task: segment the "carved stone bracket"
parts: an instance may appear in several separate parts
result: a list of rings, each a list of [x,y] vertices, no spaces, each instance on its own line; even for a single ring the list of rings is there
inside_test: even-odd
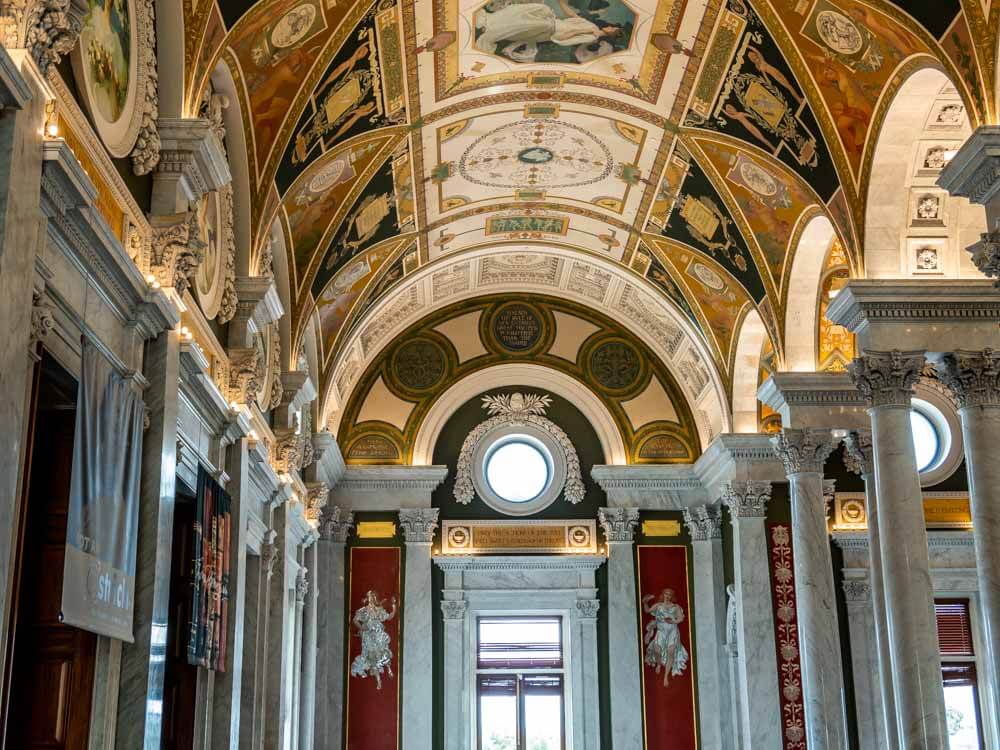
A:
[[[150,271],[162,287],[173,287],[179,296],[188,289],[197,268],[203,260],[205,245],[201,238],[201,230],[196,210],[190,212],[168,216],[151,216],[152,238],[147,265]]]
[[[836,489],[836,481],[833,479],[823,479],[823,486],[824,512],[825,517],[829,519],[834,504]]]
[[[406,543],[431,544],[438,523],[439,509],[435,508],[417,508],[415,509],[400,509],[399,514],[400,525]]]
[[[293,431],[285,431],[276,435],[276,441],[274,447],[274,453],[272,457],[272,463],[276,471],[283,473],[290,473],[301,468],[303,440],[301,436]]]
[[[844,439],[844,460],[847,469],[867,480],[873,476],[874,470],[874,460],[871,433],[869,429],[864,431],[853,431],[847,434]]]
[[[321,519],[323,510],[327,504],[329,496],[329,488],[327,484],[322,482],[308,484],[304,515],[307,520],[318,524]]]
[[[1000,287],[1000,229],[996,229],[981,234],[979,241],[967,247],[966,250],[971,254],[973,262],[979,271],[989,278],[995,279],[995,285]]]
[[[705,505],[684,509],[684,521],[692,541],[706,541],[721,538],[721,516],[718,508]]]
[[[9,49],[26,48],[41,71],[47,73],[58,65],[62,57],[70,52],[76,44],[88,9],[86,0],[3,0],[0,4],[0,44]]]
[[[816,429],[797,429],[785,428],[777,435],[771,438],[771,443],[778,458],[782,461],[787,475],[805,472],[821,473],[827,458],[833,450],[835,443],[830,430]]]
[[[346,511],[336,506],[327,506],[323,511],[320,527],[320,533],[323,540],[341,544],[346,542],[354,525],[354,514],[350,511]]]
[[[893,350],[880,352],[870,351],[852,361],[848,366],[848,372],[870,408],[884,406],[910,407],[914,384],[920,376],[925,360],[924,351],[905,351]]]
[[[260,351],[256,348],[229,349],[229,366],[225,383],[229,401],[241,404],[250,404],[256,398],[264,377],[264,364],[262,360]]]
[[[768,481],[750,480],[728,482],[725,487],[722,500],[729,509],[734,523],[739,518],[758,517],[763,518],[766,514],[766,509],[771,496],[772,483]]]
[[[165,198],[176,200],[184,199],[191,203],[195,202],[208,192],[218,189],[231,181],[231,174],[223,147],[216,135],[211,122],[204,118],[159,118],[158,125],[161,148],[159,161],[156,170],[156,182]]]
[[[29,351],[34,357],[37,344],[44,341],[55,326],[54,307],[49,301],[44,290],[36,288],[32,294],[31,327],[29,341]]]
[[[613,543],[632,543],[634,536],[634,532],[639,520],[639,510],[635,508],[627,508],[621,507],[611,508],[603,507],[598,509],[598,519],[604,531],[607,541]]]
[[[981,351],[957,350],[953,352],[940,355],[934,363],[938,377],[954,395],[960,408],[1000,405],[1000,351],[988,349]]]

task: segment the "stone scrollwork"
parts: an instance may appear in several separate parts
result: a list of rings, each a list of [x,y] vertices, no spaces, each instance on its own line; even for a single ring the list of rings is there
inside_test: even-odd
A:
[[[597,619],[600,607],[600,601],[595,599],[580,599],[575,602],[578,617],[582,619]]]
[[[1000,229],[995,229],[980,235],[980,240],[967,248],[975,265],[981,273],[990,278],[995,279],[995,285],[1000,287]]]
[[[630,544],[633,540],[634,532],[639,520],[639,510],[635,508],[617,507],[613,508],[598,508],[598,519],[604,531],[608,542],[626,542]]]
[[[321,519],[323,510],[327,504],[329,496],[329,487],[324,481],[307,485],[307,492],[304,515],[308,521],[318,524]]]
[[[28,49],[34,61],[43,72],[47,73],[58,65],[62,57],[72,51],[78,39],[88,9],[86,0],[0,0],[0,42],[9,49],[24,48]]]
[[[705,505],[684,509],[684,521],[692,541],[705,541],[721,538],[721,517],[718,509]]]
[[[981,351],[958,350],[942,355],[935,363],[938,377],[954,395],[960,408],[1000,405],[1000,351],[986,349]]]
[[[54,308],[43,291],[35,289],[32,297],[31,324],[29,346],[30,351],[34,352],[37,344],[45,340],[49,334],[55,327]]]
[[[772,445],[778,458],[782,461],[787,475],[805,472],[821,473],[825,462],[835,446],[830,430],[814,429],[796,429],[784,428],[782,432],[770,439]]]
[[[229,393],[230,400],[239,403],[249,403],[255,398],[263,372],[263,365],[260,350],[254,346],[250,348],[235,348],[229,350],[229,367],[226,386]]]
[[[304,604],[305,598],[308,592],[309,588],[308,569],[304,567],[300,567],[297,574],[296,581],[296,602],[300,605]]]
[[[870,430],[849,432],[843,440],[845,448],[844,457],[845,466],[848,470],[866,479],[872,476],[874,471],[874,461],[872,440]]]
[[[157,127],[158,113],[158,74],[156,65],[155,0],[136,0],[139,49],[138,86],[138,130],[131,154],[133,172],[137,175],[144,175],[149,173],[159,164],[161,143]]]
[[[845,599],[849,602],[867,602],[870,598],[870,584],[867,580],[851,579],[845,579],[842,583]]]
[[[174,288],[178,295],[182,295],[189,287],[193,276],[203,257],[205,245],[202,239],[198,215],[195,210],[184,214],[178,214],[160,221],[155,217],[151,220],[153,231],[149,262],[150,271],[162,286]]]
[[[924,352],[892,350],[879,352],[870,351],[854,359],[847,367],[850,376],[870,407],[891,406],[909,407],[913,391],[913,386],[921,375],[925,361]]]
[[[301,468],[302,456],[302,441],[301,436],[293,431],[288,431],[278,436],[274,448],[274,464],[276,469],[281,472],[288,473]]]
[[[469,604],[463,600],[442,600],[441,605],[442,615],[445,620],[460,620],[464,619]]]
[[[416,508],[414,509],[400,509],[399,514],[399,521],[406,543],[428,544],[432,542],[434,534],[438,524],[439,508]]]
[[[767,505],[770,500],[772,487],[771,481],[748,480],[744,481],[732,481],[726,484],[722,500],[727,506],[734,521],[739,518],[759,517],[763,518],[766,514]]]
[[[353,512],[344,510],[336,506],[326,506],[323,511],[320,527],[321,539],[342,544],[346,542],[354,525],[354,517]]]
[[[463,504],[471,503],[476,493],[473,479],[474,461],[473,456],[480,441],[495,428],[520,424],[531,425],[548,434],[560,449],[566,464],[566,476],[563,493],[568,502],[575,505],[583,500],[586,490],[582,477],[579,459],[573,443],[563,430],[543,414],[552,401],[548,395],[514,393],[483,397],[483,407],[491,416],[473,429],[466,437],[457,462],[454,495],[456,502]]]

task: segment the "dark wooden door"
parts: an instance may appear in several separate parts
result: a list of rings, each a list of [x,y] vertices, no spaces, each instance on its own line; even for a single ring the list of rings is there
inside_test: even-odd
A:
[[[168,622],[168,644],[164,683],[164,709],[161,747],[165,750],[186,750],[193,748],[197,678],[197,668],[187,663],[187,649],[192,590],[192,550],[195,507],[193,500],[178,495],[175,507],[170,592],[170,614]]]
[[[60,749],[81,750],[87,747],[93,689],[96,635],[59,623],[74,431],[75,413],[47,390],[44,378],[39,391],[32,459],[20,569],[21,573],[15,623],[13,671],[5,747],[11,750]]]

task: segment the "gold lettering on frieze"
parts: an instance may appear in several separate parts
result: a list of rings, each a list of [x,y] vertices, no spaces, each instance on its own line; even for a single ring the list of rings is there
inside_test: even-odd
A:
[[[539,552],[596,554],[596,525],[594,520],[570,521],[566,520],[552,521],[444,521],[443,526],[443,554],[469,554],[497,552]]]

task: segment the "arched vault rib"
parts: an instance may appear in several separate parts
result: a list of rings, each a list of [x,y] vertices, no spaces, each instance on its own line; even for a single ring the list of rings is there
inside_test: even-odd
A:
[[[691,321],[652,284],[614,262],[581,253],[542,246],[524,246],[521,252],[501,252],[487,248],[447,257],[421,268],[374,303],[355,321],[324,368],[321,416],[334,430],[339,424],[341,407],[347,402],[366,367],[401,331],[431,313],[453,303],[487,294],[518,293],[539,293],[564,298],[593,309],[613,319],[648,346],[675,379],[692,410],[703,447],[717,433],[731,429],[726,386],[712,353]]]

